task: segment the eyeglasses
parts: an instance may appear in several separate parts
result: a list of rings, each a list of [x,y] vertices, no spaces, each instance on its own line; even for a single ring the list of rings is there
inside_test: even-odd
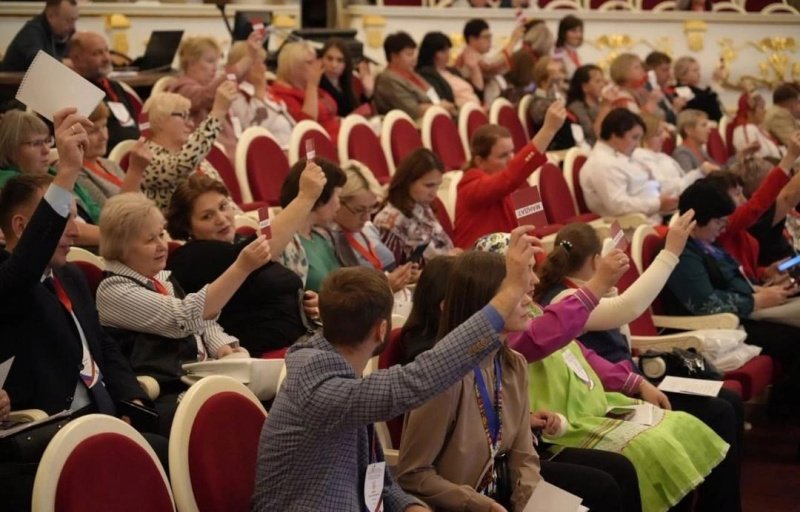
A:
[[[345,202],[342,202],[342,205],[349,211],[353,214],[357,216],[363,216],[367,215],[371,217],[377,213],[379,208],[377,204],[371,207],[363,207],[358,209],[354,209]]]
[[[23,142],[23,145],[29,145],[34,147],[38,149],[45,148],[52,148],[54,144],[54,137],[50,136],[46,138]]]
[[[188,122],[190,119],[190,114],[187,110],[183,112],[172,112],[170,115],[174,117],[178,117],[182,119],[184,122]]]

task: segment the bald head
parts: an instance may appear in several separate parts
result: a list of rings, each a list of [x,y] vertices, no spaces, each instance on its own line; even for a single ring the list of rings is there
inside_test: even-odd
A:
[[[98,33],[85,31],[75,33],[70,42],[70,46],[69,55],[75,70],[82,76],[90,80],[97,80],[106,77],[112,70],[112,64],[108,46],[104,37]]]

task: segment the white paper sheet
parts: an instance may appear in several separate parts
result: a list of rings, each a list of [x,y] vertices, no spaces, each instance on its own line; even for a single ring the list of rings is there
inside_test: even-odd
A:
[[[523,512],[578,512],[587,509],[581,505],[582,499],[543,480],[541,480],[536,486],[532,495],[525,507]]]
[[[17,99],[35,112],[52,121],[54,113],[66,107],[76,107],[79,115],[88,117],[105,95],[105,92],[51,56],[40,50],[25,74],[16,95]]]
[[[658,388],[665,392],[670,392],[706,396],[718,396],[720,390],[722,386],[722,381],[686,378],[680,377],[668,376],[659,384]]]
[[[12,357],[0,364],[0,389],[2,389],[4,385],[6,379],[9,373],[14,360],[13,355]]]

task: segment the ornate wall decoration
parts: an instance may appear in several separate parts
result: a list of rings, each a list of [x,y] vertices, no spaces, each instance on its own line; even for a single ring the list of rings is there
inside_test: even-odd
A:
[[[126,55],[130,52],[130,47],[127,35],[127,30],[132,26],[129,18],[122,14],[111,14],[104,16],[104,23],[105,29],[110,37],[110,50]]]
[[[377,49],[382,48],[386,24],[386,20],[383,16],[375,15],[368,15],[363,17],[363,25],[367,43],[370,48]]]
[[[673,41],[671,37],[667,36],[658,37],[653,40],[643,39],[635,39],[628,35],[614,34],[604,34],[593,41],[587,40],[584,42],[601,51],[609,52],[595,63],[604,70],[608,68],[613,60],[622,53],[632,52],[634,47],[638,45],[643,45],[653,50],[661,51],[669,55],[673,55]]]
[[[738,59],[742,51],[751,48],[756,50],[762,57],[754,63],[758,66],[758,75],[746,74],[734,79],[728,74],[723,83],[726,87],[742,90],[750,90],[761,85],[771,88],[782,82],[800,79],[800,61],[796,60],[795,55],[798,51],[798,45],[794,37],[772,36],[756,41],[747,42],[737,47],[731,38],[723,38],[718,41],[720,48],[720,57],[723,63],[729,68],[728,64]]]
[[[684,24],[684,32],[687,42],[687,47],[692,51],[698,53],[704,50],[704,38],[707,31],[707,24],[701,20],[687,20]]]

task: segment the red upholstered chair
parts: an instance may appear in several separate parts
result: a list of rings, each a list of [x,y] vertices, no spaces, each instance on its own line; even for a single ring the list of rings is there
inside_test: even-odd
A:
[[[260,201],[272,206],[278,206],[281,186],[290,169],[289,162],[284,152],[269,131],[261,127],[250,127],[243,132],[237,144],[235,174],[242,191],[242,195],[245,201]]]
[[[85,249],[78,247],[71,247],[67,255],[67,261],[73,263],[80,268],[86,279],[90,290],[93,296],[95,295],[100,282],[103,278],[103,272],[105,269],[105,261],[100,257],[92,253]]]
[[[666,135],[662,144],[661,152],[668,155],[672,155],[676,147],[676,140],[675,135],[670,133]]]
[[[514,150],[518,151],[529,142],[525,127],[521,122],[516,110],[511,102],[504,98],[497,98],[491,103],[489,118],[491,123],[500,125],[509,130],[514,146]]]
[[[303,120],[298,123],[292,131],[289,143],[289,162],[291,166],[298,161],[306,158],[306,140],[313,140],[316,157],[320,157],[331,161],[338,164],[339,158],[335,142],[331,140],[330,136],[324,128],[317,122],[310,120]]]
[[[532,138],[536,131],[532,119],[529,114],[530,107],[534,98],[533,94],[525,94],[519,101],[517,108],[517,115],[526,132],[526,137],[528,140]]]
[[[369,168],[380,184],[387,184],[391,178],[387,158],[382,149],[379,139],[365,118],[356,114],[352,114],[343,119],[338,136],[338,154],[342,162],[352,159],[361,162]]]
[[[533,185],[539,188],[544,208],[548,221],[554,224],[566,224],[574,222],[587,223],[599,219],[599,215],[593,213],[579,214],[574,206],[568,185],[561,170],[555,164],[547,162],[531,176]]]
[[[132,139],[130,140],[123,140],[118,143],[111,150],[108,157],[111,160],[117,163],[123,170],[127,170],[128,166],[129,153],[137,141]]]
[[[728,151],[729,157],[734,155],[736,151],[733,142],[733,133],[737,125],[733,122],[728,122],[724,124],[725,141]],[[722,122],[720,128],[723,128]]]
[[[391,331],[387,345],[383,353],[379,356],[378,365],[378,369],[385,369],[400,363],[402,355],[400,340],[401,329],[396,328]],[[392,444],[389,448],[399,448],[402,434],[403,424],[403,417],[402,415],[385,422],[388,429]]]
[[[381,145],[388,161],[390,173],[394,174],[396,167],[405,157],[416,149],[423,147],[422,138],[413,119],[407,114],[400,110],[392,110],[385,115],[383,120],[381,132]]]
[[[589,155],[588,151],[583,150],[576,147],[568,150],[565,156],[563,167],[564,171],[564,176],[578,214],[591,213],[585,201],[579,178],[581,168],[586,161]]]
[[[717,163],[721,165],[725,163],[728,159],[728,149],[718,129],[714,128],[710,130],[707,146],[708,155]]]
[[[437,154],[442,161],[446,170],[461,169],[466,162],[467,156],[462,145],[454,142],[459,140],[458,130],[449,113],[439,106],[432,106],[425,111],[422,121],[422,137],[423,145]]]
[[[33,492],[32,509],[38,512],[92,512],[96,511],[135,512],[145,511],[156,512],[166,512],[175,510],[172,494],[165,472],[149,444],[137,431],[121,420],[108,415],[90,414],[70,421],[51,440],[43,455],[36,474]]]
[[[171,257],[175,250],[176,250],[183,245],[184,245],[184,241],[174,240],[169,240],[168,243],[168,250],[167,263],[169,266],[169,261]]]
[[[438,197],[434,199],[431,205],[435,215],[447,235],[452,239],[454,236],[454,227],[443,202]]]
[[[468,102],[459,109],[458,122],[458,127],[459,135],[465,154],[469,158],[471,155],[471,148],[470,144],[472,136],[478,128],[489,123],[489,119],[481,105],[473,102]]]
[[[237,181],[234,167],[224,149],[222,145],[217,142],[215,142],[208,154],[206,158],[208,161],[220,175],[234,202],[241,205],[243,201],[242,191],[238,181]]]
[[[190,387],[179,404],[170,433],[169,446],[170,477],[178,509],[184,512],[225,512],[249,511],[254,486],[256,461],[260,433],[267,414],[259,400],[242,384],[228,376],[209,376],[201,379]]]

